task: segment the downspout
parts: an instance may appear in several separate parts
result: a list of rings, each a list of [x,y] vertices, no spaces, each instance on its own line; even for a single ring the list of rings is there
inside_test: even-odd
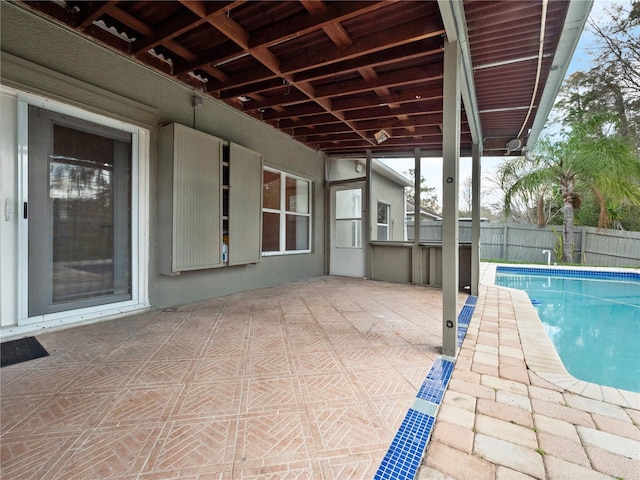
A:
[[[539,38],[539,46],[537,66],[536,77],[533,91],[528,111],[522,126],[516,138],[520,138],[522,135],[526,126],[532,111],[534,107],[540,80],[544,49],[544,42],[546,27],[547,8],[548,0],[543,0],[542,5],[541,22]]]

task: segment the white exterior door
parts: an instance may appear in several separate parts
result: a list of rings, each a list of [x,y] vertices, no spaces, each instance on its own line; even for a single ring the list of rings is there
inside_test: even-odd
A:
[[[363,223],[364,191],[364,183],[360,182],[352,184],[331,187],[331,209],[330,248],[330,275],[365,277],[365,256]]]

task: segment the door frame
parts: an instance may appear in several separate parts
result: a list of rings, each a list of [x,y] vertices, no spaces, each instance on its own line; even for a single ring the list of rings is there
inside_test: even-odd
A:
[[[359,178],[359,180],[344,182],[336,182],[329,185],[329,214],[330,218],[329,225],[329,237],[328,241],[329,251],[329,275],[350,276],[357,278],[366,278],[367,266],[367,239],[366,230],[367,226],[366,217],[368,210],[366,181]],[[335,203],[336,191],[354,189],[359,187],[362,191],[361,212],[361,222],[360,237],[362,257],[361,261],[362,265],[362,271],[354,275],[347,275],[343,273],[335,273],[332,266],[334,257],[336,226]]]
[[[17,313],[18,327],[27,326],[60,326],[81,321],[116,316],[149,307],[148,294],[148,261],[149,211],[148,179],[149,161],[149,131],[143,128],[33,94],[18,92],[17,122],[18,138],[18,193],[18,231],[17,256],[18,263],[17,282]],[[29,106],[36,106],[53,112],[131,133],[132,139],[132,193],[131,232],[132,294],[129,300],[28,317],[28,246],[29,230],[28,219],[24,218],[23,206],[29,202],[28,171],[29,160],[28,153],[28,114]]]

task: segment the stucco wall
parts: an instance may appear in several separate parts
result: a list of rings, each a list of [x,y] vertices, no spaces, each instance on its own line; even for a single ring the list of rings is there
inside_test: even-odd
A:
[[[379,201],[390,206],[389,219],[389,241],[401,241],[406,240],[404,232],[405,212],[405,204],[404,187],[380,175],[373,175],[371,187],[372,193],[372,204],[370,221],[371,229],[371,236],[372,240],[379,240],[377,237],[377,205]]]
[[[191,102],[194,91],[106,48],[90,43],[87,39],[65,29],[47,22],[18,6],[2,2],[0,6],[2,45],[2,83],[21,90],[28,91],[147,128],[150,132],[149,203],[149,298],[152,306],[160,307],[188,302],[324,274],[324,157],[275,130],[237,111],[222,103],[205,97],[203,107],[197,110],[192,109]],[[157,181],[157,127],[172,122],[178,122],[250,148],[262,154],[265,165],[309,179],[313,182],[313,197],[312,254],[265,257],[259,264],[185,273],[177,277],[159,276],[156,266],[157,258],[156,232],[159,219],[156,214]],[[4,163],[18,160],[3,158]]]
[[[377,207],[378,201],[390,205],[389,220],[389,240],[396,241],[406,240],[405,235],[405,198],[403,186],[376,172],[376,164],[374,163],[371,186],[370,231],[372,240],[377,242]],[[329,158],[328,165],[328,181],[343,181],[357,178],[362,179],[365,175],[366,159]],[[356,168],[357,164],[361,166],[360,172]]]

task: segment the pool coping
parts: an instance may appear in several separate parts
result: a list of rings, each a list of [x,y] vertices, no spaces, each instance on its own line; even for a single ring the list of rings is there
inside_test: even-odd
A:
[[[574,377],[567,371],[554,346],[548,336],[540,319],[527,294],[522,290],[496,285],[495,280],[497,266],[523,268],[538,268],[582,270],[620,272],[628,272],[630,269],[589,267],[578,267],[529,265],[497,264],[483,264],[480,281],[481,285],[503,289],[511,292],[516,321],[526,364],[529,369],[542,378],[568,391],[593,399],[625,407],[640,409],[640,393],[630,391],[583,381]]]

